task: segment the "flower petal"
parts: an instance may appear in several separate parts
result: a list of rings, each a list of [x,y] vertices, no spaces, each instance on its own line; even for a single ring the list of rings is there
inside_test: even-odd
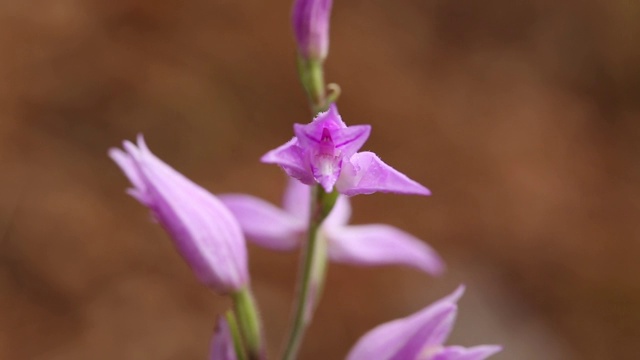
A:
[[[357,265],[404,265],[413,267],[436,276],[444,271],[444,263],[433,249],[420,240],[409,234],[392,226],[380,224],[372,224],[370,225],[359,225],[330,228],[326,230],[329,241],[329,256],[333,261]]]
[[[283,198],[283,209],[292,216],[306,224],[309,219],[310,205],[311,191],[312,187],[294,179],[289,178]]]
[[[425,345],[435,345],[436,341],[444,342],[442,329],[447,327],[442,323],[450,323],[451,315],[457,311],[456,303],[464,292],[464,286],[459,286],[453,293],[433,303],[422,310],[407,317],[389,322],[378,326],[360,338],[348,355],[347,360],[368,360],[372,359],[381,360],[401,360],[395,356],[399,354],[407,347],[411,347],[423,340]]]
[[[308,185],[313,185],[315,181],[307,164],[303,159],[302,150],[297,144],[298,142],[295,137],[283,145],[265,154],[261,159],[262,163],[267,163],[279,165],[288,175]]]
[[[332,135],[337,131],[346,129],[347,127],[338,112],[336,104],[332,104],[327,111],[318,113],[316,117],[308,124],[294,124],[294,133],[299,142],[301,147],[306,148],[315,147],[322,143],[323,137],[328,134]],[[333,138],[331,135],[330,139],[324,139],[333,142]]]
[[[150,200],[145,196],[147,192],[146,187],[138,166],[134,158],[134,154],[138,154],[138,150],[134,145],[125,140],[124,145],[125,149],[130,149],[129,153],[123,151],[117,148],[111,148],[108,153],[111,158],[122,170],[133,186],[133,188],[128,189],[127,192],[143,204],[147,205]]]
[[[452,346],[446,347],[436,354],[429,358],[429,360],[483,360],[501,351],[503,347],[495,345],[482,345],[468,348],[457,346]]]
[[[340,231],[339,229],[347,225],[351,215],[352,209],[348,197],[340,195],[337,199],[335,204],[333,208],[325,220],[322,226],[329,233],[336,231]]]
[[[220,200],[224,203],[238,220],[243,231],[249,240],[260,246],[275,250],[285,251],[294,249],[299,246],[302,237],[306,229],[306,222],[257,197],[243,194],[224,194],[219,196]],[[299,181],[292,180],[299,184]]]
[[[290,178],[283,198],[283,209],[301,222],[308,223],[309,218],[311,191],[312,187]],[[345,196],[339,196],[334,207],[323,223],[323,227],[331,227],[342,226],[347,224],[351,215],[351,208],[349,199]]]
[[[370,194],[376,192],[387,192],[405,194],[430,195],[430,191],[426,188],[383,162],[378,156],[371,152],[362,152],[354,154],[348,161],[344,161],[341,174],[336,184],[338,191],[343,194],[350,196],[361,194]]]
[[[228,324],[224,317],[220,316],[216,328],[210,347],[210,351],[209,360],[236,360],[236,354],[230,329]]]
[[[152,154],[140,136],[137,149],[132,143],[124,143],[131,162],[124,162],[124,172],[133,162],[138,170],[139,177],[131,179],[140,195],[139,200],[151,210],[155,218],[171,236],[176,247],[201,282],[222,293],[235,291],[245,286],[249,281],[246,245],[239,225],[231,213],[216,197],[175,170]],[[117,154],[115,158],[120,160],[121,165],[123,157]]]
[[[392,321],[378,326],[360,338],[347,356],[347,360],[392,360],[401,359],[396,356],[403,352],[404,348],[410,340],[414,339],[418,335],[427,336],[430,329],[438,327],[438,325],[456,311],[456,305],[448,302],[438,302],[415,314],[405,318]],[[414,359],[412,358],[402,358],[405,359]]]
[[[427,325],[422,326],[405,344],[394,356],[391,360],[420,359],[423,354],[429,359],[432,349],[441,349],[444,341],[451,331],[457,315],[457,306],[455,310],[437,319],[432,321]]]

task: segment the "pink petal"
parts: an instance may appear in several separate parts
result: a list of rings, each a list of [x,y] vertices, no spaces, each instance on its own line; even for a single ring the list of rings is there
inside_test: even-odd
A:
[[[342,119],[338,112],[335,104],[332,104],[328,110],[324,112],[320,112],[309,124],[294,124],[294,133],[298,139],[301,146],[306,148],[321,143],[322,137],[327,129],[331,135],[335,131],[347,128],[347,126]]]
[[[420,355],[424,354],[426,349],[428,355],[431,349],[443,349],[442,345],[448,338],[453,328],[456,319],[457,311],[453,311],[447,316],[441,318],[438,322],[432,323],[428,326],[424,326],[409,339],[398,353],[397,352],[392,360],[417,359],[423,359]],[[455,305],[463,294],[465,289],[464,285],[460,285],[454,292],[434,303],[421,312],[425,318],[429,315],[426,314],[433,311],[444,304],[451,304]],[[427,359],[432,360],[428,356]]]
[[[310,202],[311,194],[311,186],[306,185],[296,180],[290,178],[283,198],[283,208],[289,214],[305,224],[309,221]],[[342,226],[347,224],[351,215],[351,208],[349,200],[346,196],[339,196],[333,209],[324,222],[323,227],[331,227]]]
[[[209,360],[236,360],[235,347],[234,349],[233,339],[227,322],[223,316],[219,317],[214,336],[211,343],[210,350]]]
[[[431,195],[428,189],[399,172],[383,162],[378,156],[371,152],[361,152],[354,155],[347,161],[343,161],[343,169],[336,185],[337,188],[340,193],[350,196],[361,194],[370,194],[376,192],[387,192],[404,194]]]
[[[359,339],[348,355],[346,360],[394,360],[399,358],[396,355],[400,354],[411,340],[417,335],[428,336],[429,330],[438,327],[440,323],[450,317],[450,315],[456,311],[456,305],[452,303],[440,301],[411,316],[393,321],[380,325],[369,332]],[[408,360],[412,360],[415,358],[403,358]]]
[[[203,283],[222,293],[236,291],[248,283],[248,270],[246,244],[239,225],[231,213],[216,197],[175,170],[152,154],[141,136],[138,139],[138,147],[126,141],[124,145],[128,157],[114,150],[110,153],[125,172],[130,171],[132,163],[137,170],[136,175],[127,174],[136,188],[134,195],[151,210],[155,218],[171,236],[177,249]]]
[[[332,232],[334,228],[336,232],[337,231],[347,225],[350,218],[352,212],[350,202],[348,197],[340,195],[336,201],[334,207],[324,221],[323,228],[328,229],[325,231]]]
[[[124,173],[134,187],[127,190],[129,194],[145,205],[149,204],[150,200],[146,195],[147,193],[147,189],[133,154],[137,154],[138,150],[135,146],[127,141],[124,142],[124,147],[131,149],[129,153],[123,151],[117,148],[111,148],[108,153],[112,160],[114,160]]]
[[[455,346],[446,347],[436,354],[429,358],[429,360],[483,360],[501,351],[503,347],[494,345],[483,345],[467,348]]]
[[[436,276],[444,271],[444,263],[434,250],[423,242],[411,235],[392,226],[380,224],[367,225],[347,226],[327,229],[327,235],[329,239],[329,256],[334,261],[351,264],[368,266],[375,265],[404,265],[413,267]]]
[[[446,339],[450,333],[453,327],[457,313],[457,306],[454,310],[445,315],[432,320],[428,324],[424,324],[418,331],[414,333],[400,350],[395,354],[391,360],[419,359],[425,351],[429,354],[430,350],[441,348],[442,344]]]
[[[260,160],[264,163],[269,163],[278,165],[290,176],[306,184],[311,185],[315,183],[315,180],[312,175],[311,171],[303,158],[302,149],[297,144],[298,140],[294,137],[290,141],[279,147],[266,153]]]
[[[459,286],[453,293],[433,303],[422,310],[407,317],[389,322],[378,326],[360,338],[349,354],[346,360],[400,360],[397,355],[412,348],[423,340],[422,344],[434,346],[445,341],[442,335],[449,332],[452,325],[451,316],[455,314],[457,310],[456,303],[464,291],[464,286]]]
[[[298,247],[306,229],[306,222],[261,199],[253,196],[241,194],[224,194],[219,196],[220,200],[224,203],[238,220],[243,231],[249,240],[260,246],[274,250],[285,251],[291,250]]]
[[[302,221],[306,224],[309,219],[310,205],[311,191],[312,187],[289,177],[283,200],[283,209],[291,215],[300,221]]]

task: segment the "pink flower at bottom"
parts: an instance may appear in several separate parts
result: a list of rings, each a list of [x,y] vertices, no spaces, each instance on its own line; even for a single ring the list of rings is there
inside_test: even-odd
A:
[[[464,292],[464,287],[460,286],[455,292],[412,315],[380,325],[370,331],[360,338],[347,356],[347,360],[483,360],[502,350],[501,346],[491,345],[484,345],[467,348],[458,346],[447,346],[443,345],[452,330],[457,311],[457,302]]]

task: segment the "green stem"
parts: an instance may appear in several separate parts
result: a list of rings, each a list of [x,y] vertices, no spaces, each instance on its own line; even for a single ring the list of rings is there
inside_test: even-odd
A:
[[[326,100],[326,87],[324,77],[323,65],[321,61],[317,60],[307,60],[300,57],[298,59],[298,70],[300,79],[310,101],[310,106],[314,116],[318,113],[327,109],[329,105]]]
[[[239,326],[240,331],[246,345],[249,360],[257,360],[264,359],[265,353],[263,346],[261,324],[256,303],[249,286],[231,295],[233,296],[234,310]]]
[[[225,316],[233,341],[234,348],[237,360],[246,360],[246,354],[245,356],[244,346],[241,335],[236,318],[233,311],[227,311]]]
[[[331,210],[338,193],[327,194],[320,186],[313,186],[312,191],[312,196],[310,217],[307,242],[304,247],[300,273],[293,321],[289,335],[283,360],[292,360],[296,359],[305,332],[310,323],[323,286],[327,262],[326,240],[321,237],[320,230],[322,223]]]

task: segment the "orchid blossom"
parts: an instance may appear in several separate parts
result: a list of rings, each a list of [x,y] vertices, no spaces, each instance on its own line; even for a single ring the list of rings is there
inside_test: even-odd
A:
[[[294,124],[294,137],[283,145],[269,152],[261,158],[264,163],[278,164],[290,176],[307,185],[320,184],[327,193],[332,192],[335,187],[339,193],[349,196],[379,192],[388,192],[404,194],[431,195],[429,190],[383,162],[377,155],[371,152],[358,152],[369,137],[371,127],[367,125],[347,126],[342,120],[334,103],[326,112],[321,113],[308,125]]]
[[[347,357],[348,360],[483,360],[500,351],[502,347],[494,345],[484,345],[467,348],[456,346],[443,346],[452,329],[457,312],[457,302],[464,292],[464,287],[460,286],[455,292],[418,312],[405,318],[389,322],[378,326],[360,338]]]

